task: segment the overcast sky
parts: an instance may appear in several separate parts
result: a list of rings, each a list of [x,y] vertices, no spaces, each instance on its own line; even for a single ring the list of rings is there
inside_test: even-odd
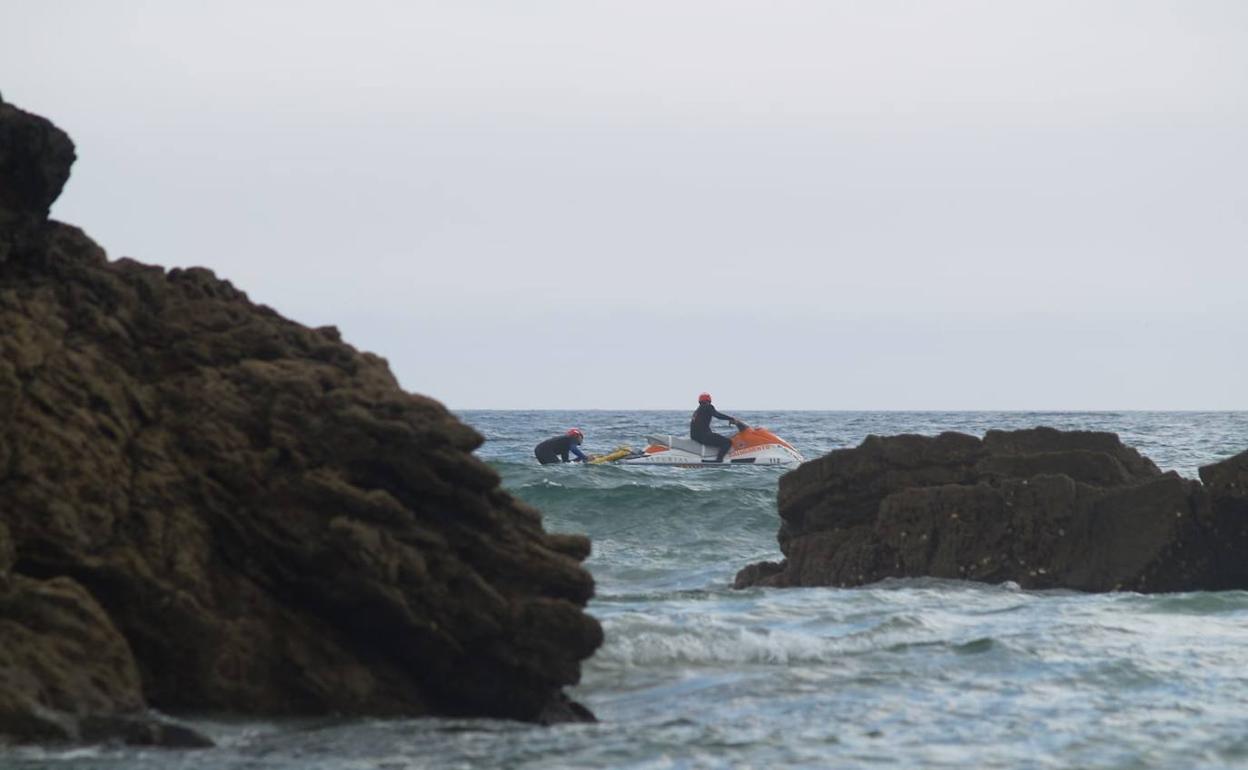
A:
[[[74,137],[80,158],[53,216],[81,226],[110,253],[166,266],[203,265],[289,317],[309,325],[337,324],[351,344],[386,356],[404,386],[459,408],[692,408],[697,392],[710,389],[723,409],[1238,409],[1248,408],[1248,3],[1239,0],[735,2],[728,0],[349,2],[5,0],[0,12],[0,91],[8,102],[49,117]]]

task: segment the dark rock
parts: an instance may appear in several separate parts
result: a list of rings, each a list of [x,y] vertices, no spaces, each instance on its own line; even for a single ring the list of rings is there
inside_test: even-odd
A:
[[[740,571],[735,582],[738,588],[761,584],[767,580],[783,572],[785,565],[779,562],[765,561],[748,565]]]
[[[23,740],[76,740],[79,736],[79,718],[92,714],[136,714],[144,708],[139,676],[128,644],[93,597],[79,584],[65,576],[43,581],[11,574],[0,589],[0,734]]]
[[[23,111],[0,100],[0,210],[45,218],[69,177],[71,167],[76,158],[73,143],[65,133],[44,118]]]
[[[1085,453],[1096,453],[1112,457],[1127,470],[1131,478],[1145,478],[1161,474],[1156,465],[1133,448],[1123,445],[1116,434],[1107,432],[1081,431],[1063,431],[1046,427],[1009,431],[991,430],[986,433],[983,440],[985,449],[992,454],[1002,456],[1035,455],[1070,452]]]
[[[1208,525],[1212,540],[1216,545],[1220,568],[1230,585],[1248,588],[1248,450],[1218,463],[1200,468],[1199,473],[1209,497]]]
[[[92,743],[119,742],[128,745],[187,749],[208,748],[215,745],[212,740],[192,728],[149,714],[114,716],[91,715],[81,720],[78,740]]]
[[[1248,545],[1248,453],[1200,471],[1209,488],[1161,470],[1112,434],[1038,428],[1019,431],[989,431],[982,440],[964,435],[869,437],[858,448],[838,451],[803,465],[781,479],[778,499],[782,524],[778,539],[786,560],[749,565],[737,575],[735,586],[861,585],[889,577],[934,577],[994,582],[1013,581],[1027,588],[1163,591],[1248,587],[1243,547],[1224,545],[1236,538]]]
[[[829,528],[828,524],[865,523],[873,519],[880,497],[909,487],[965,482],[973,477],[975,464],[985,453],[980,441],[973,437],[956,433],[944,433],[934,438],[912,435],[883,438],[870,435],[858,449],[834,451],[816,461],[805,463],[785,476],[779,490],[778,499],[783,525],[780,538],[783,551],[788,537]]]
[[[562,694],[544,708],[537,721],[541,724],[546,725],[581,722],[596,722],[597,720],[593,713],[582,705]]]
[[[81,230],[41,218],[67,174],[73,146],[48,122],[6,106],[0,112],[0,244],[9,244],[0,264],[0,614],[0,731],[12,737],[70,737],[87,725],[124,725],[122,739],[166,744],[169,733],[133,719],[147,708],[263,714],[476,715],[534,721],[591,717],[562,694],[603,639],[600,625],[583,611],[594,584],[580,563],[590,552],[587,538],[546,534],[539,513],[502,492],[497,474],[472,454],[483,438],[431,399],[402,392],[383,359],[345,345],[334,328],[309,329],[285,319],[203,268],[167,271],[125,259],[113,262]]]

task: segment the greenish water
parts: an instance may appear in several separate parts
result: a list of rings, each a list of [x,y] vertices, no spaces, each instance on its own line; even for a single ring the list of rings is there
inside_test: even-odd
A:
[[[1015,586],[903,580],[858,589],[730,590],[734,572],[751,561],[777,557],[775,493],[780,471],[764,468],[675,469],[536,465],[531,456],[533,443],[575,425],[585,430],[591,452],[639,442],[645,432],[679,432],[687,425],[687,412],[467,412],[460,415],[489,438],[479,454],[499,470],[509,490],[544,510],[548,529],[591,534],[595,552],[588,562],[600,590],[590,609],[605,624],[607,644],[585,667],[583,681],[573,694],[597,713],[601,723],[550,728],[467,720],[329,720],[310,722],[192,720],[219,738],[219,749],[184,753],[111,748],[10,750],[0,755],[0,766],[74,768],[520,768],[874,767],[1041,768],[1211,768],[1248,766],[1248,592],[1159,595],[1023,592]],[[743,413],[739,416],[789,439],[809,458],[877,434],[1049,426],[1114,431],[1165,468],[1193,477],[1197,467],[1248,448],[1248,413]]]

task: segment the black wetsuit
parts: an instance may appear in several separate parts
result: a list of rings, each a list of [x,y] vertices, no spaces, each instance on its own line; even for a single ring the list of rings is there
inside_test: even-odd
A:
[[[569,462],[569,453],[575,454],[583,460],[585,456],[580,450],[575,437],[568,435],[561,435],[546,440],[535,446],[534,454],[541,464],[549,464],[563,462]]]
[[[735,422],[735,418],[728,416],[717,411],[710,402],[700,404],[693,414],[690,423],[690,437],[699,443],[717,448],[719,453],[717,458],[720,462],[731,448],[731,439],[713,432],[710,428],[711,419],[716,418]]]

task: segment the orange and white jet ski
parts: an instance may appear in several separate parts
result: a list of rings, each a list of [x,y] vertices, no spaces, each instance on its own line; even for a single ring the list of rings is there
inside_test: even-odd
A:
[[[701,444],[688,437],[672,435],[650,435],[645,437],[649,444],[644,450],[619,460],[618,464],[685,467],[794,466],[805,461],[803,456],[790,444],[764,428],[751,427],[737,420],[738,433],[731,437],[732,447],[721,462],[717,460],[718,450],[714,447]]]

